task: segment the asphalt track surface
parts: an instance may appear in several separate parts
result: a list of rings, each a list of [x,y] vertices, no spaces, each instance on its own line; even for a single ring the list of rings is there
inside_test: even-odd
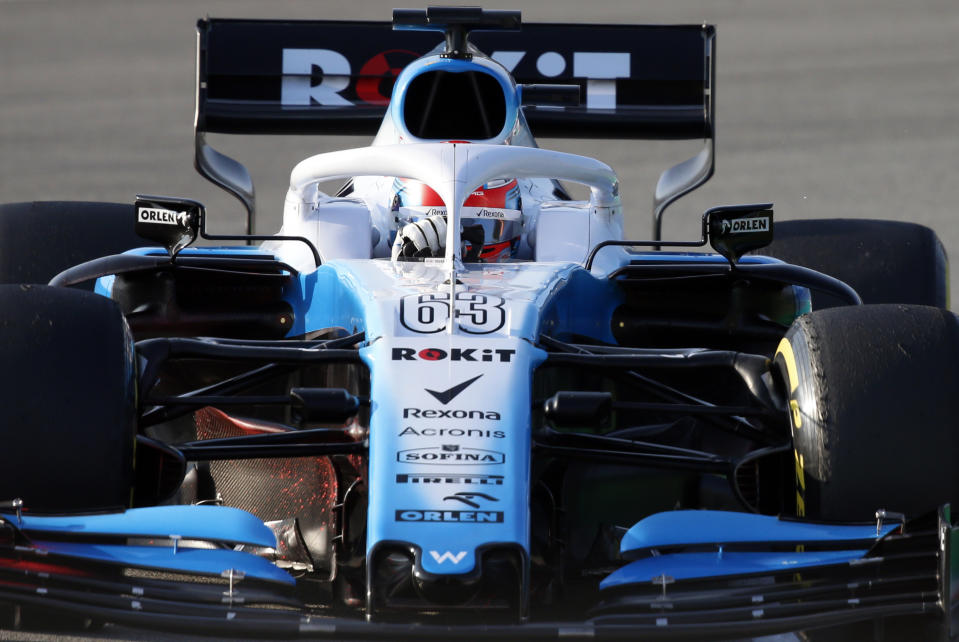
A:
[[[712,205],[773,201],[778,219],[851,217],[892,219],[922,223],[936,229],[954,263],[959,262],[959,46],[959,3],[953,0],[591,0],[484,2],[486,8],[523,9],[524,20],[629,23],[708,23],[717,24],[717,170],[710,183],[669,208],[664,237],[689,240],[698,234],[699,214]],[[356,0],[344,5],[313,0],[0,0],[0,202],[61,199],[129,202],[137,192],[187,196],[206,203],[213,232],[240,232],[244,216],[237,202],[198,176],[193,169],[194,22],[201,16],[283,18],[389,19],[394,1]],[[598,157],[621,175],[629,236],[648,238],[653,187],[661,169],[694,153],[699,144],[614,141],[541,140],[541,146]],[[246,139],[219,136],[212,144],[247,164],[256,180],[260,233],[277,230],[289,171],[299,159],[319,152],[364,145],[367,139],[343,137],[277,137]],[[952,279],[952,301],[957,301],[959,279]]]

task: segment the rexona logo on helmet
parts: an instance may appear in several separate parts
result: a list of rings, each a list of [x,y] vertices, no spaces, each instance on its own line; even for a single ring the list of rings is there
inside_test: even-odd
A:
[[[465,202],[462,211],[462,237],[464,244],[463,256],[465,261],[497,262],[512,258],[517,251],[522,231],[522,217],[520,191],[516,178],[490,181],[474,191]],[[394,182],[392,209],[399,222],[408,222],[435,215],[446,216],[447,212],[445,205],[437,193],[427,185],[414,180],[397,178]]]

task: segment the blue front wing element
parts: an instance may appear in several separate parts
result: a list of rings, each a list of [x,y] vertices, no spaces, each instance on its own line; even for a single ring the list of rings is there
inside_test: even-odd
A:
[[[125,567],[129,566],[166,571],[174,571],[222,576],[231,571],[252,578],[295,585],[295,579],[267,560],[248,553],[226,549],[200,549],[181,547],[175,549],[171,546],[147,546],[95,544],[72,542],[58,542],[36,541],[35,545],[39,550],[56,555],[112,563]]]
[[[640,521],[627,532],[621,541],[621,553],[625,555],[647,549],[694,545],[744,543],[802,543],[839,541],[848,542],[874,540],[884,536],[898,528],[899,524],[886,524],[877,532],[877,525],[841,525],[783,520],[778,517],[744,513],[708,510],[682,510],[655,514]]]
[[[222,547],[239,544],[270,549],[277,545],[273,532],[261,521],[247,512],[230,507],[177,505],[133,509],[118,513],[52,516],[1,514],[0,519],[21,532],[30,540],[29,550],[44,555],[165,571],[175,571],[219,576],[232,572],[254,578],[291,585],[296,583],[293,578],[268,560],[249,553]],[[115,543],[119,540],[131,539],[132,543]]]
[[[726,552],[671,554],[637,560],[619,569],[605,578],[599,585],[602,590],[630,584],[649,584],[664,576],[673,580],[678,580],[777,572],[833,564],[842,564],[863,558],[867,550],[848,551],[823,551],[806,553],[766,552]]]
[[[652,555],[631,562],[605,578],[599,588],[606,589],[633,584],[646,584],[679,580],[775,573],[797,569],[851,563],[864,557],[872,544],[899,528],[899,524],[842,525],[784,520],[773,516],[710,510],[681,510],[655,514],[640,521],[627,532],[621,541],[621,554],[627,558],[635,558],[647,553]],[[844,549],[848,550],[803,550],[806,545]],[[796,551],[784,551],[782,546],[794,544]],[[736,545],[736,551],[723,550],[728,545]],[[702,547],[715,547],[715,550],[703,551]],[[691,546],[689,551],[672,551]]]
[[[16,517],[8,515],[4,517],[20,530],[33,535],[44,533],[58,536],[159,538],[166,539],[176,536],[184,539],[207,540],[272,548],[276,546],[276,540],[272,531],[250,513],[234,508],[218,506],[192,506],[177,505],[132,509],[119,513],[57,516],[42,516],[23,514],[18,523]]]

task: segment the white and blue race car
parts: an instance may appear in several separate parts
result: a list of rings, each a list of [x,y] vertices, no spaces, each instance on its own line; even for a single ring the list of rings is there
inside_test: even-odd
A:
[[[0,206],[0,360],[4,364],[0,512],[0,625],[44,626],[54,614],[73,626],[107,622],[229,636],[428,638],[724,638],[835,627],[948,638],[953,634],[954,529],[948,503],[958,497],[959,326],[945,299],[948,267],[934,232],[908,223],[830,220],[776,223],[771,204],[721,206],[703,214],[701,239],[663,241],[662,217],[669,204],[708,180],[714,168],[716,30],[711,26],[521,24],[519,12],[436,7],[396,11],[391,23],[204,19],[198,23],[196,165],[199,172],[237,197],[247,212],[247,235],[208,233],[204,206],[186,198],[138,195],[135,204],[23,203]],[[656,189],[651,240],[626,240],[617,174],[600,160],[538,148],[533,135],[703,140],[701,152],[663,173]],[[256,235],[253,182],[244,166],[209,146],[205,134],[375,133],[371,146],[312,156],[293,168],[278,234]]]

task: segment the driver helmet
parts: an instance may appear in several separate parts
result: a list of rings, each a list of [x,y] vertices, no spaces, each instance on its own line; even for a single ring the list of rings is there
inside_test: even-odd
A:
[[[516,179],[498,179],[489,182],[474,190],[465,202],[462,211],[462,239],[464,243],[462,254],[465,261],[498,262],[512,258],[517,252],[522,232],[522,212],[520,190]],[[407,223],[434,215],[446,216],[447,212],[445,204],[434,190],[421,182],[410,179],[397,178],[394,182],[391,208],[400,229]]]

